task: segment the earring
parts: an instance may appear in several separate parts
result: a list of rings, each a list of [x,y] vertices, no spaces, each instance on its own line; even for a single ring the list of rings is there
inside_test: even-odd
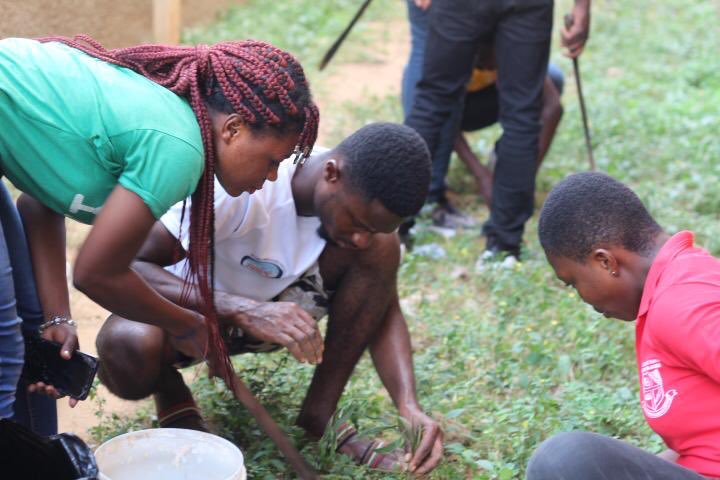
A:
[[[611,275],[613,276],[617,276],[618,275],[617,271],[611,271]]]
[[[309,156],[310,152],[310,148],[306,146],[301,152],[298,144],[295,149],[291,155],[294,155],[293,164],[297,164],[299,163],[302,167]]]

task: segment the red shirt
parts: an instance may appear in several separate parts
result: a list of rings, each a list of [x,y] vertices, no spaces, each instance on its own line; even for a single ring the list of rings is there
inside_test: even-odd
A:
[[[693,246],[694,234],[685,231],[676,234],[666,242],[653,262],[645,283],[636,324],[636,351],[641,389],[640,398],[644,414],[651,428],[662,437],[666,444],[680,455],[678,464],[707,476],[720,477],[720,262],[704,250]]]

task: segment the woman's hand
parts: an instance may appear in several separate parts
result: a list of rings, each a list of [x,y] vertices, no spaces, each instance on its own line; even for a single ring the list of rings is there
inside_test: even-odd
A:
[[[41,337],[47,340],[54,341],[61,344],[60,355],[63,359],[68,360],[70,359],[74,351],[79,350],[79,342],[76,327],[63,322],[62,324],[49,327],[42,332]]]
[[[79,344],[76,327],[65,323],[49,327],[42,332],[41,337],[61,344],[60,353],[60,357],[65,360],[69,360],[75,351],[79,349]],[[54,387],[43,382],[38,382],[33,384],[28,385],[28,391],[41,393],[56,399],[63,397]],[[77,406],[78,400],[73,398],[69,398],[69,405],[71,408]]]

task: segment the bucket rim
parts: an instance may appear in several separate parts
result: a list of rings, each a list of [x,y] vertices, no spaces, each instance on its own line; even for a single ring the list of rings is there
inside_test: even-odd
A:
[[[170,436],[199,439],[203,437],[214,442],[225,445],[238,455],[240,460],[238,468],[226,477],[229,478],[239,478],[243,480],[247,478],[247,475],[244,463],[244,455],[240,448],[232,442],[227,439],[212,433],[195,430],[175,428],[149,428],[124,433],[111,438],[99,445],[94,451],[96,458],[102,450],[112,444],[121,442],[126,439],[131,437],[138,436],[150,437],[157,436],[162,437],[164,433]],[[100,479],[113,480],[100,471]]]

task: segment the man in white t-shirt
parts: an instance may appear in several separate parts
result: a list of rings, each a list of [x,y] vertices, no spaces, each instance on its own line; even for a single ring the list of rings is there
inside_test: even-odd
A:
[[[349,424],[339,425],[336,432],[338,450],[371,467],[386,470],[406,468],[421,474],[433,469],[442,457],[442,433],[437,423],[422,412],[416,397],[409,332],[398,300],[396,277],[400,261],[400,246],[396,230],[403,218],[417,213],[424,201],[430,178],[429,154],[421,137],[410,128],[392,123],[375,123],[362,128],[328,152],[316,149],[304,165],[281,164],[275,182],[250,195],[231,197],[215,184],[215,298],[221,329],[231,354],[287,348],[297,360],[317,365],[297,421],[311,437],[321,438],[351,374],[365,349],[369,349],[379,375],[402,416],[424,430],[421,444],[409,461],[401,453],[378,453],[380,443],[360,436]],[[174,352],[165,333],[156,327],[112,315],[97,338],[102,381],[114,393],[127,400],[154,396],[161,426],[202,429],[207,428],[177,368],[199,361]],[[167,299],[179,303],[183,285],[184,260],[172,266],[178,237],[187,249],[187,220],[181,227],[182,205],[177,205],[156,224],[133,267]],[[327,313],[329,317],[324,341],[316,322]],[[197,299],[191,294],[188,306],[197,308]]]

